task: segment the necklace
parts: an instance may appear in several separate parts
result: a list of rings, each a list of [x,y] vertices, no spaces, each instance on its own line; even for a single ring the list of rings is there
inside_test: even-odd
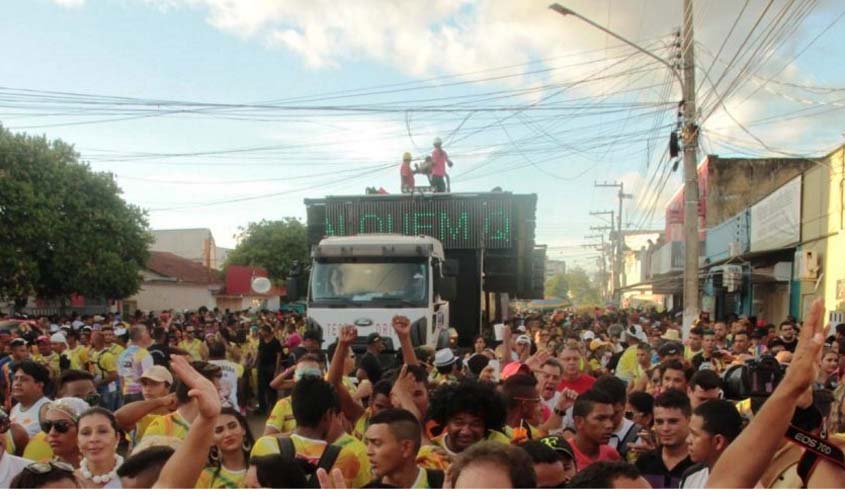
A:
[[[105,484],[117,477],[117,471],[123,463],[124,461],[123,457],[119,455],[115,455],[115,465],[109,472],[99,475],[93,475],[89,469],[87,459],[83,458],[80,463],[80,471],[83,477],[97,484]]]

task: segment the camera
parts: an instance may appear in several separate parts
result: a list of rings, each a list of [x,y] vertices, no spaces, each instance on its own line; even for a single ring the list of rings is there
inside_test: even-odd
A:
[[[750,398],[766,398],[773,392],[784,375],[784,369],[772,355],[763,355],[757,360],[749,360],[744,364],[730,367],[724,374],[725,388],[725,399],[738,401]]]

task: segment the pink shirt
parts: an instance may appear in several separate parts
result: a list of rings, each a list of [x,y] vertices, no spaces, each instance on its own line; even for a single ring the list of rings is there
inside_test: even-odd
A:
[[[596,462],[603,461],[620,461],[621,457],[617,451],[612,447],[604,444],[600,445],[598,455],[595,459],[588,456],[583,453],[577,448],[574,437],[568,441],[575,455],[577,470],[579,471]]]
[[[448,155],[445,151],[441,149],[436,148],[431,152],[432,164],[432,175],[439,177],[445,177],[446,171],[446,164],[448,160]]]

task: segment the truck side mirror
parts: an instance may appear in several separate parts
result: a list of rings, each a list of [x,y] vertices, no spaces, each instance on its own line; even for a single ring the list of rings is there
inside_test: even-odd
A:
[[[296,277],[291,277],[286,280],[286,297],[288,301],[294,301],[299,300],[302,295],[300,288],[300,279],[297,275]]]
[[[440,296],[441,299],[448,301],[454,301],[457,297],[457,284],[456,286],[457,279],[454,277],[443,276],[443,277],[438,276],[435,280],[435,293]]]
[[[459,269],[457,260],[452,259],[448,259],[444,261],[443,272],[444,276],[451,277],[457,277],[458,275]]]

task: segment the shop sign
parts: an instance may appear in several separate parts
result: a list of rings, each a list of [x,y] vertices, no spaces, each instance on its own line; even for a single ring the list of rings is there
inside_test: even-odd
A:
[[[750,211],[750,248],[752,252],[764,251],[790,247],[800,240],[801,184],[801,177],[799,176],[771,194],[752,207]]]

